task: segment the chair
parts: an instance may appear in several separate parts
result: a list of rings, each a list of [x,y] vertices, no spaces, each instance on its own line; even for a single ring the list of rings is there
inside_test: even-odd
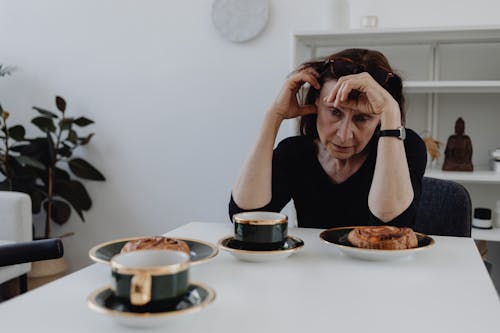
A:
[[[29,195],[20,192],[0,191],[0,245],[7,245],[11,243],[32,241],[32,224],[31,201]],[[31,263],[23,263],[0,268],[0,284],[15,278],[20,277],[20,286],[22,291],[26,291],[27,281],[26,273],[30,271],[31,267]]]
[[[29,196],[23,193],[3,191],[0,191],[0,284],[4,283],[15,278],[19,277],[20,289],[21,294],[27,290],[27,274],[31,269],[31,262],[50,259],[60,258],[63,254],[63,247],[61,239],[52,239],[32,241],[32,224],[31,201]]]
[[[416,217],[415,231],[427,234],[445,236],[471,237],[472,206],[470,196],[467,190],[462,185],[452,181],[438,179],[427,177],[423,178],[421,197]]]

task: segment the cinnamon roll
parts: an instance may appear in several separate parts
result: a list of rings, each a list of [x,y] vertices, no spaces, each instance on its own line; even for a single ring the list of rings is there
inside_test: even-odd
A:
[[[411,228],[405,227],[400,228],[392,226],[371,226],[367,227],[358,227],[349,232],[348,237],[349,242],[356,247],[370,249],[397,250],[415,248],[418,246],[418,241],[415,233]]]
[[[169,250],[180,251],[190,255],[190,251],[189,247],[186,242],[178,239],[168,237],[158,236],[154,236],[156,237],[151,237],[132,240],[126,243],[121,250],[120,253],[122,253],[139,250],[160,250],[165,249]]]

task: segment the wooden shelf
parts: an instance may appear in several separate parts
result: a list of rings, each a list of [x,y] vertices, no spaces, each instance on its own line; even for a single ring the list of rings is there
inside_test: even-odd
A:
[[[472,238],[476,240],[495,241],[500,241],[500,228],[486,229],[482,229],[472,228]]]
[[[404,90],[409,93],[500,93],[500,80],[485,80],[481,81],[465,80],[463,81],[404,81],[403,86]]]
[[[462,183],[471,183],[494,184],[500,184],[500,173],[498,172],[488,170],[480,169],[476,171],[470,172],[447,171],[443,171],[439,169],[430,168],[432,169],[426,169],[425,176],[435,178],[454,181]]]

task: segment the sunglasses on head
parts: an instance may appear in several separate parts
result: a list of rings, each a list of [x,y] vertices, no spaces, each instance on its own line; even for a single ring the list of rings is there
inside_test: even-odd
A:
[[[327,71],[331,72],[332,76],[339,78],[343,76],[364,72],[368,72],[379,84],[383,86],[396,76],[391,72],[379,67],[375,65],[371,66],[367,66],[362,64],[355,63],[355,62],[348,58],[332,58],[324,61],[318,72],[321,74]]]

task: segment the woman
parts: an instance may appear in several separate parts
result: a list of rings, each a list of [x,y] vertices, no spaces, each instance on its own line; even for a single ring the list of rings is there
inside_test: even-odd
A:
[[[298,226],[320,228],[354,225],[380,225],[413,226],[421,189],[421,184],[426,162],[425,144],[415,132],[408,130],[404,139],[404,102],[401,78],[394,73],[384,55],[377,51],[361,49],[348,49],[316,61],[305,63],[290,75],[277,98],[267,112],[257,141],[234,187],[229,205],[230,216],[238,212],[253,210],[280,211],[292,198],[297,212]],[[285,139],[273,150],[277,132],[283,120],[301,117],[300,136]],[[296,97],[303,84],[310,84],[304,103],[299,104]]]

